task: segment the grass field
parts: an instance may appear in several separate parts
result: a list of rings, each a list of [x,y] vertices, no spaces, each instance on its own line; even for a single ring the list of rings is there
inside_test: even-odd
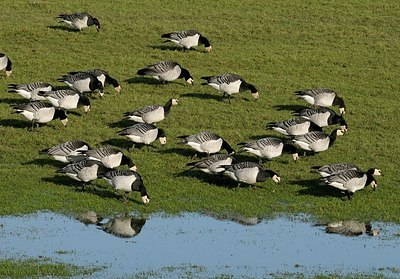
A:
[[[125,211],[153,212],[210,211],[224,213],[230,212],[261,217],[281,213],[307,212],[321,219],[356,219],[400,222],[400,195],[398,165],[400,131],[398,127],[399,107],[400,28],[397,20],[400,16],[400,5],[394,1],[244,1],[103,1],[82,3],[82,1],[6,1],[2,4],[0,52],[7,53],[15,65],[11,78],[0,76],[0,214],[15,214],[43,210],[62,212],[76,212],[94,210],[102,214]],[[291,119],[292,109],[307,104],[295,98],[294,91],[313,87],[326,87],[336,90],[346,103],[349,132],[340,138],[331,149],[315,156],[301,157],[296,164],[288,154],[275,160],[268,166],[281,176],[281,184],[277,185],[270,180],[254,188],[231,189],[235,184],[228,181],[215,185],[212,178],[198,171],[188,171],[186,165],[195,151],[178,144],[177,136],[211,130],[221,135],[235,148],[237,143],[279,134],[265,129],[267,122]],[[116,134],[126,123],[121,122],[123,113],[150,104],[163,104],[171,97],[179,98],[180,105],[173,107],[168,118],[159,124],[167,133],[167,146],[149,150],[126,151],[136,163],[150,195],[150,204],[143,206],[138,193],[131,194],[129,204],[122,203],[104,180],[96,181],[97,191],[88,186],[83,193],[79,184],[66,177],[54,174],[61,165],[48,157],[39,155],[38,151],[71,139],[82,139],[96,147],[107,144],[123,148],[132,144]],[[70,71],[91,69],[100,68],[106,70],[122,84],[122,94],[117,96],[111,86],[103,99],[93,97],[91,113],[84,115],[81,109],[69,115],[69,125],[64,129],[58,120],[29,132],[30,123],[20,115],[11,114],[10,104],[26,102],[22,97],[7,92],[7,84],[45,81],[62,87],[57,78]],[[386,175],[377,179],[379,184],[375,192],[369,187],[356,193],[352,201],[348,201],[333,189],[317,186],[313,180],[318,177],[310,172],[311,166],[342,161],[353,162],[365,169],[378,166]],[[260,99],[254,102],[249,92],[236,96],[230,104],[221,102],[221,94],[209,86],[201,86],[200,76],[221,74],[226,72],[238,73],[259,89]],[[136,70],[162,60],[175,60],[190,71],[196,81],[193,87],[181,80],[161,86],[151,79],[136,77]],[[212,41],[213,51],[207,54],[202,46],[192,51],[175,51],[173,44],[163,44],[160,35],[166,32],[196,28]],[[102,25],[99,33],[92,27],[73,33],[56,19],[57,14],[86,11],[97,17]],[[238,155],[239,160],[257,160],[253,155]]]

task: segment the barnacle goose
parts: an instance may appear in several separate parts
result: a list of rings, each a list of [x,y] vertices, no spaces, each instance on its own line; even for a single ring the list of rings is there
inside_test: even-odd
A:
[[[79,92],[80,93],[87,93],[85,92],[91,93],[95,91],[96,90],[98,90],[101,97],[103,96],[103,86],[101,82],[96,77],[91,74],[82,72],[72,75],[65,75],[58,79],[57,80],[66,84],[71,88]]]
[[[151,124],[159,122],[165,119],[165,117],[169,114],[170,110],[173,105],[178,105],[178,100],[176,99],[170,99],[164,106],[156,105],[150,105],[131,112],[128,112],[124,113],[125,118],[132,120],[139,123],[146,123]]]
[[[83,110],[86,114],[90,109],[90,101],[88,97],[84,96],[80,93],[73,90],[57,90],[55,91],[38,91],[38,95],[46,98],[54,107],[69,110],[77,108],[79,103],[83,106]]]
[[[347,236],[358,236],[364,234],[366,234],[370,236],[375,236],[379,234],[379,229],[372,229],[372,226],[370,222],[362,222],[350,220],[346,220],[344,221],[333,222],[326,224],[326,225],[325,229],[326,233],[330,233],[339,234]]]
[[[323,132],[310,132],[306,134],[302,135],[295,136],[293,140],[293,142],[299,146],[306,151],[319,152],[327,150],[329,147],[333,145],[336,140],[337,135],[338,136],[343,135],[343,131],[339,129],[336,129],[329,135]]]
[[[344,101],[341,97],[338,96],[336,92],[330,89],[324,88],[318,88],[316,89],[309,89],[298,91],[295,92],[295,95],[299,96],[299,98],[303,99],[309,103],[316,106],[322,106],[326,107],[335,106],[339,106],[340,113],[344,115],[346,109]]]
[[[12,66],[13,68],[12,61],[4,53],[0,53],[0,70],[5,70],[5,73],[8,78],[12,73]]]
[[[137,170],[137,167],[132,160],[132,159],[127,156],[121,151],[117,148],[108,146],[104,146],[106,147],[101,147],[93,149],[89,149],[86,151],[81,151],[78,153],[84,154],[87,159],[95,160],[99,161],[104,165],[109,168],[115,168],[121,165],[127,165],[130,170],[135,171]]]
[[[187,167],[188,166],[192,167],[190,169],[196,168],[206,173],[211,174],[219,174],[221,173],[226,169],[222,166],[227,166],[232,164],[235,160],[233,157],[233,153],[231,154],[214,154],[199,161],[187,163]]]
[[[109,219],[107,223],[97,223],[98,226],[105,232],[112,235],[123,238],[130,238],[135,236],[139,234],[142,228],[146,224],[146,219],[142,218],[133,217],[129,215],[125,215],[123,216],[119,216]]]
[[[277,122],[272,122],[268,123],[267,128],[267,129],[271,129],[285,135],[293,136],[307,134],[305,133],[317,131],[322,131],[321,127],[305,119],[301,118],[295,118],[297,119],[293,119]]]
[[[44,154],[52,156],[55,160],[60,161],[66,163],[74,162],[73,157],[81,154],[81,152],[91,149],[90,145],[87,143],[83,141],[79,140],[72,140],[70,141],[64,142],[49,148],[39,151],[39,154]]]
[[[32,122],[32,127],[33,129],[36,123],[37,128],[40,123],[45,123],[49,122],[54,119],[60,119],[63,125],[66,126],[68,121],[67,115],[66,115],[65,111],[57,109],[49,104],[44,103],[39,101],[35,101],[26,104],[18,105],[12,107],[15,111],[12,113],[22,114],[26,118]]]
[[[313,165],[312,170],[320,175],[320,176],[325,177],[345,171],[350,170],[355,170],[362,171],[359,167],[354,164],[350,163],[336,163],[334,164],[329,164],[321,166],[314,166]],[[381,170],[376,168],[370,168],[367,172],[371,173],[375,176],[379,176],[383,174]]]
[[[181,67],[177,62],[169,61],[163,61],[147,66],[137,71],[137,75],[149,75],[163,82],[163,83],[175,80],[179,78],[184,78],[188,84],[193,84],[193,78],[187,69]]]
[[[112,170],[100,176],[103,178],[111,185],[117,190],[125,191],[124,200],[128,202],[128,193],[134,191],[140,192],[142,201],[145,204],[149,203],[150,199],[141,177],[137,172],[129,170]]]
[[[215,89],[219,91],[223,92],[223,98],[228,97],[229,103],[232,94],[234,94],[250,90],[252,95],[254,99],[258,99],[259,95],[258,91],[255,86],[251,84],[246,82],[243,78],[235,74],[226,73],[219,76],[207,76],[200,78],[206,81],[200,85],[209,85]]]
[[[166,38],[168,39],[164,42],[171,42],[185,49],[190,49],[199,45],[203,44],[208,52],[209,52],[213,49],[212,48],[208,39],[200,34],[198,31],[194,30],[184,30],[182,31],[178,31],[167,33],[162,35],[161,38]]]
[[[46,98],[41,96],[38,96],[38,92],[41,91],[49,91],[53,90],[53,88],[51,84],[43,82],[32,82],[34,83],[22,84],[9,84],[8,87],[9,88],[8,92],[12,93],[16,93],[23,97],[34,101],[38,100],[42,101],[47,99]]]
[[[228,142],[215,133],[208,131],[203,131],[193,135],[177,136],[184,141],[181,143],[187,145],[198,151],[196,152],[205,153],[209,156],[211,154],[219,152],[222,149],[224,149],[230,154],[235,152],[233,148],[228,144]]]
[[[262,168],[259,164],[252,162],[240,162],[232,165],[224,166],[225,171],[224,172],[225,175],[238,182],[238,186],[239,188],[241,183],[252,185],[256,184],[258,182],[262,182],[270,178],[276,183],[280,183],[280,178],[278,174],[271,170],[267,170]]]
[[[101,69],[91,69],[86,71],[72,72],[70,72],[67,74],[74,75],[81,72],[83,72],[88,73],[93,75],[101,82],[103,87],[108,87],[106,86],[112,85],[117,93],[120,93],[122,88],[121,87],[121,86],[117,80],[109,75],[108,72],[105,71]]]
[[[310,108],[302,110],[299,112],[294,114],[296,115],[307,120],[312,122],[317,125],[321,127],[325,127],[331,125],[339,124],[341,129],[342,130],[346,132],[348,127],[346,122],[342,115],[340,115],[336,114],[336,112],[328,108],[324,107],[320,107],[316,108]]]
[[[129,138],[133,143],[132,148],[134,148],[136,143],[141,143],[147,145],[149,145],[158,138],[162,145],[166,145],[166,135],[163,129],[158,128],[152,124],[142,123],[137,123],[122,130],[118,132],[118,135],[125,136]]]
[[[242,146],[238,152],[248,152],[255,155],[260,159],[259,163],[261,163],[262,158],[267,158],[265,159],[271,160],[276,157],[281,156],[283,152],[289,152],[292,156],[294,161],[298,160],[299,156],[297,152],[297,148],[292,144],[284,143],[281,139],[273,137],[266,137],[260,139],[256,141],[247,142],[237,144]]]
[[[71,27],[77,29],[80,31],[84,28],[94,25],[95,25],[98,32],[100,29],[100,23],[97,18],[93,17],[89,14],[85,12],[81,13],[65,14],[61,14],[56,18],[58,18],[63,20],[59,22],[63,22],[66,23]]]

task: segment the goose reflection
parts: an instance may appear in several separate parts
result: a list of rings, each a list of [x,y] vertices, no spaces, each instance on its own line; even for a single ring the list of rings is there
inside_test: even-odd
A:
[[[339,221],[337,222],[328,223],[325,227],[325,232],[330,233],[339,234],[347,236],[357,236],[365,234],[372,236],[376,236],[380,233],[378,229],[372,229],[372,226],[370,222],[347,221]]]
[[[107,233],[111,234],[118,237],[125,238],[130,238],[135,236],[139,234],[142,228],[146,222],[146,219],[144,218],[133,217],[129,215],[123,215],[125,216],[120,216],[112,218],[106,223],[98,223],[99,229],[101,229]]]
[[[261,218],[257,217],[251,217],[239,215],[226,215],[220,214],[213,212],[206,212],[205,214],[209,216],[218,220],[225,220],[232,221],[245,226],[251,226],[259,224],[262,220]]]
[[[103,220],[103,218],[99,216],[96,212],[92,211],[88,211],[83,213],[82,213],[77,216],[76,219],[86,225],[97,224]]]

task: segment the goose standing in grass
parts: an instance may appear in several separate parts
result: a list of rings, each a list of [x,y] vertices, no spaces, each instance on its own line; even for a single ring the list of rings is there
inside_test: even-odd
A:
[[[365,186],[370,185],[372,186],[373,190],[375,190],[377,186],[377,182],[374,178],[373,173],[369,172],[364,172],[356,170],[348,170],[335,174],[331,175],[322,179],[326,185],[332,186],[342,191],[346,192],[348,199],[351,199],[355,192],[364,188]]]
[[[323,132],[310,132],[306,134],[302,135],[295,136],[293,140],[293,142],[299,146],[304,150],[308,151],[317,152],[325,151],[326,150],[333,145],[336,140],[337,136],[343,135],[344,134],[342,130],[338,129],[336,129],[329,135]]]
[[[346,132],[348,127],[346,122],[342,115],[340,115],[336,114],[336,112],[328,108],[324,107],[317,107],[319,108],[315,108],[311,109],[312,108],[302,110],[295,114],[298,116],[312,122],[317,125],[321,127],[324,127],[332,125],[339,124],[340,125],[340,129]]]
[[[142,218],[135,218],[131,216],[128,215],[111,218],[107,223],[100,223],[96,224],[105,232],[118,237],[125,238],[130,238],[135,236],[139,234],[142,228],[146,224],[146,219]]]
[[[176,99],[170,99],[164,106],[154,105],[145,106],[145,107],[139,109],[132,112],[128,112],[124,113],[125,118],[132,120],[139,123],[144,123],[151,124],[159,122],[165,119],[165,118],[169,113],[172,106],[177,105],[178,105],[178,100]]]
[[[301,118],[295,118],[297,119],[292,119],[279,122],[272,122],[268,123],[267,128],[267,129],[271,129],[285,135],[292,136],[302,135],[310,132],[321,131],[323,131],[321,127],[305,119]]]
[[[58,79],[57,80],[66,84],[71,88],[74,90],[78,91],[80,93],[91,93],[95,91],[96,90],[98,90],[101,97],[103,96],[103,86],[101,82],[94,76],[92,74],[86,73],[81,72],[73,75],[66,75]]]
[[[43,154],[52,156],[55,160],[60,161],[65,163],[69,163],[74,162],[73,157],[81,154],[81,152],[84,152],[90,149],[91,149],[90,145],[83,141],[79,140],[72,140],[54,146],[50,148],[49,148],[39,151],[39,154]]]
[[[224,166],[225,171],[224,172],[225,175],[238,182],[238,186],[239,188],[241,183],[252,185],[256,184],[258,182],[262,182],[270,178],[276,183],[280,183],[280,178],[278,174],[271,170],[266,170],[262,168],[259,164],[252,162],[242,162],[234,164],[228,166]]]
[[[146,144],[144,145],[149,145],[158,138],[162,146],[166,144],[166,136],[165,131],[151,124],[143,123],[137,123],[122,130],[117,134],[119,135],[128,137],[134,143],[132,146],[132,150],[135,146],[135,143]]]
[[[168,82],[173,81],[180,78],[185,78],[186,82],[193,85],[193,78],[187,69],[181,67],[177,62],[169,61],[162,61],[155,64],[149,65],[137,71],[137,75],[147,75],[151,76],[156,79],[161,81],[164,83]]]
[[[26,118],[32,122],[32,127],[33,129],[36,123],[37,128],[40,123],[46,123],[52,120],[56,119],[60,119],[63,125],[66,126],[68,121],[67,115],[66,115],[65,111],[57,109],[49,104],[38,101],[28,103],[11,107],[15,110],[13,113],[22,114]]]
[[[254,141],[244,143],[240,143],[237,145],[242,145],[238,152],[248,152],[255,155],[259,158],[259,163],[261,163],[263,157],[267,159],[271,160],[276,157],[281,156],[283,152],[289,152],[292,156],[294,161],[298,160],[299,156],[297,152],[297,148],[292,144],[284,143],[281,139],[273,137],[267,137]]]
[[[182,31],[178,31],[167,33],[162,35],[161,38],[165,38],[168,39],[164,42],[171,42],[183,48],[184,49],[188,49],[189,51],[192,47],[196,47],[199,45],[204,45],[206,49],[207,52],[211,52],[212,48],[208,39],[200,34],[198,31],[192,30],[184,30]]]
[[[218,76],[207,76],[200,78],[206,81],[200,85],[209,85],[215,89],[223,93],[223,100],[227,95],[230,103],[231,94],[234,94],[244,92],[249,89],[254,99],[258,99],[259,95],[258,91],[255,86],[251,84],[246,82],[243,78],[235,74],[228,73]]]
[[[120,93],[122,88],[121,87],[118,81],[109,75],[108,72],[105,71],[100,69],[91,69],[91,70],[76,72],[70,72],[67,74],[74,75],[82,72],[84,73],[88,73],[93,75],[101,82],[103,87],[108,87],[106,86],[112,85],[117,93]]]
[[[85,184],[91,181],[101,177],[101,175],[111,170],[106,167],[100,162],[96,160],[91,160],[88,159],[77,162],[68,164],[68,165],[56,171],[58,173],[62,173],[77,181],[85,182],[82,185],[82,192],[84,189]]]
[[[211,154],[219,152],[221,149],[225,149],[230,155],[235,152],[233,148],[228,144],[228,142],[215,133],[208,131],[203,131],[193,135],[178,136],[184,141],[181,143],[187,145],[198,151],[196,152],[205,153],[209,156]]]
[[[327,107],[334,106],[339,106],[340,114],[344,114],[346,109],[344,101],[341,97],[338,96],[336,92],[330,89],[324,88],[319,88],[315,89],[310,89],[298,91],[295,92],[295,95],[299,96],[299,98],[303,99],[312,105],[319,106]]]
[[[63,22],[67,24],[71,27],[80,31],[84,28],[94,25],[96,26],[96,30],[99,31],[100,29],[100,23],[98,19],[85,12],[81,13],[65,14],[60,14],[57,18],[61,19],[60,23],[61,22]]]
[[[312,170],[317,173],[321,176],[323,177],[327,177],[331,175],[340,173],[341,172],[349,170],[353,170],[362,171],[359,167],[354,164],[350,163],[336,163],[334,164],[329,164],[321,166],[314,166],[313,165]],[[381,170],[376,168],[370,168],[367,172],[371,173],[375,176],[378,176],[383,175]]]
[[[41,96],[38,96],[38,92],[41,91],[49,91],[53,90],[53,88],[51,84],[43,82],[32,82],[34,83],[22,84],[9,84],[8,87],[9,88],[8,92],[12,93],[16,93],[25,98],[34,101],[42,101],[46,100],[46,98]]]
[[[117,190],[125,191],[124,199],[126,203],[128,200],[128,193],[134,191],[140,192],[142,201],[145,204],[149,203],[150,199],[141,177],[137,172],[129,170],[114,170],[104,173],[101,177],[103,178],[111,185]]]
[[[90,101],[88,97],[84,96],[77,92],[73,90],[58,90],[54,91],[41,91],[37,94],[47,99],[54,107],[59,108],[66,110],[76,109],[80,103],[83,107],[83,110],[86,114],[90,109]]]
[[[230,165],[234,162],[233,153],[231,154],[214,154],[199,161],[195,162],[191,162],[186,165],[191,167],[191,169],[196,168],[206,173],[211,174],[221,174],[225,170],[224,166],[226,166]]]
[[[121,151],[117,148],[106,146],[107,147],[102,147],[94,149],[89,149],[86,151],[82,151],[78,152],[85,155],[87,159],[100,161],[103,165],[107,167],[112,169],[122,165],[127,165],[130,170],[135,171],[137,170],[137,167],[132,160],[132,159],[127,156]]]
[[[11,76],[12,72],[12,66],[13,68],[12,62],[4,53],[0,53],[0,71],[3,70],[5,70],[5,73],[7,77]]]

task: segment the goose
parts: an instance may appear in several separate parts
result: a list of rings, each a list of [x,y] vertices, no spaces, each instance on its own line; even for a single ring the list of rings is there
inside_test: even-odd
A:
[[[86,151],[92,148],[90,146],[88,143],[80,140],[72,140],[70,141],[64,142],[49,148],[39,151],[39,154],[43,154],[52,156],[55,160],[66,163],[70,163],[75,161],[73,159],[74,157],[75,156],[80,155],[82,151]]]
[[[149,75],[156,79],[160,80],[164,83],[175,80],[179,78],[185,78],[186,82],[193,85],[193,78],[187,69],[181,67],[177,62],[169,61],[162,61],[155,64],[149,65],[137,71],[137,75]]]
[[[321,127],[303,118],[295,118],[297,119],[292,119],[279,122],[272,122],[268,123],[267,128],[267,129],[271,129],[285,135],[294,136],[306,134],[306,133],[311,132],[318,131],[322,131]]]
[[[82,192],[84,189],[85,184],[100,177],[100,175],[110,171],[110,169],[106,167],[100,162],[96,160],[85,159],[85,160],[80,161],[73,163],[71,163],[64,167],[57,170],[56,172],[65,174],[69,177],[77,181],[84,182],[82,185]]]
[[[151,124],[159,122],[165,119],[165,118],[169,113],[172,106],[177,105],[178,105],[178,101],[179,100],[171,98],[164,106],[156,105],[150,105],[139,109],[132,112],[128,112],[124,113],[125,118],[129,119],[139,123],[144,123]]]
[[[370,222],[364,223],[366,222],[361,222],[349,220],[345,220],[345,221],[334,222],[330,223],[327,224],[325,229],[326,233],[330,233],[339,234],[347,236],[358,236],[364,234],[366,234],[370,236],[375,236],[379,234],[379,230],[377,229],[372,229],[372,226]]]
[[[342,115],[340,115],[336,114],[336,112],[326,107],[319,107],[317,108],[310,109],[312,108],[310,108],[302,110],[299,112],[294,115],[296,115],[307,120],[312,122],[317,125],[321,127],[324,127],[332,125],[339,124],[341,129],[345,132],[346,132],[348,127],[347,124]]]
[[[80,213],[74,218],[77,220],[81,222],[86,225],[97,224],[98,224],[104,219],[95,212],[90,210],[82,213]]]
[[[141,198],[144,204],[149,203],[150,199],[141,177],[137,172],[130,170],[113,170],[108,172],[101,175],[102,178],[104,179],[112,186],[117,190],[121,190],[125,192],[124,199],[126,201],[128,201],[128,193],[133,191],[137,191],[141,193]]]
[[[292,156],[294,161],[298,160],[299,156],[297,152],[297,148],[292,144],[288,144],[284,143],[281,139],[273,137],[267,137],[254,141],[237,144],[242,146],[238,152],[248,152],[255,155],[260,159],[259,163],[261,163],[261,159],[264,158],[271,160],[276,157],[281,156],[283,152],[289,152]]]
[[[231,95],[249,90],[250,90],[252,95],[254,99],[258,99],[259,95],[258,91],[255,86],[251,84],[246,82],[243,78],[235,74],[226,73],[219,76],[207,76],[200,78],[206,81],[200,85],[209,85],[215,89],[219,91],[223,92],[223,100],[227,95],[230,103]]]
[[[16,93],[23,97],[34,101],[38,100],[42,101],[46,100],[46,98],[38,95],[39,90],[40,91],[49,91],[53,90],[53,86],[51,84],[43,82],[32,82],[34,83],[22,84],[9,84],[8,87],[9,88],[8,92],[12,93]]]
[[[46,98],[54,107],[59,108],[66,110],[69,110],[77,108],[79,104],[83,105],[83,110],[86,114],[90,109],[90,101],[87,96],[83,96],[79,93],[73,90],[57,90],[55,91],[38,91],[38,95]]]
[[[355,192],[364,188],[365,186],[370,185],[372,186],[373,190],[375,190],[377,186],[377,182],[374,177],[372,173],[368,172],[364,172],[356,170],[349,170],[334,174],[327,177],[323,178],[324,183],[329,186],[332,186],[341,190],[342,191],[346,192],[348,199],[351,199]]]
[[[293,142],[296,144],[306,151],[319,152],[327,150],[329,147],[333,145],[336,140],[337,135],[338,136],[343,135],[343,131],[339,129],[336,129],[329,135],[323,132],[310,132],[303,135],[299,135],[294,137]]]
[[[209,156],[211,154],[219,152],[223,148],[230,154],[235,152],[233,148],[228,144],[228,142],[215,133],[208,131],[203,131],[193,135],[177,136],[184,141],[181,143],[187,145],[198,151],[196,152],[205,153]]]
[[[271,170],[266,170],[262,168],[259,164],[252,162],[242,162],[226,166],[223,166],[225,170],[223,173],[232,179],[238,182],[238,186],[239,188],[241,183],[252,185],[256,184],[258,182],[262,182],[270,178],[276,183],[280,183],[280,178],[278,174]]]
[[[313,165],[312,170],[320,175],[320,176],[325,177],[345,171],[349,170],[353,170],[362,171],[359,167],[352,163],[336,163],[334,164],[329,164],[321,166],[314,166]],[[371,173],[375,176],[379,176],[383,174],[381,170],[376,168],[371,168],[366,172]]]
[[[229,154],[214,154],[208,157],[196,162],[191,162],[186,164],[191,167],[190,169],[196,168],[206,173],[211,174],[219,174],[223,172],[224,171],[224,167],[222,166],[227,166],[232,164],[234,162],[233,153]]]
[[[132,149],[135,147],[135,143],[142,143],[146,145],[150,144],[158,138],[162,146],[166,144],[166,136],[165,131],[151,124],[143,123],[137,123],[122,130],[118,132],[118,135],[125,136],[129,138],[133,142]]]
[[[60,23],[61,22],[63,22],[67,24],[71,27],[79,30],[80,31],[84,28],[94,25],[95,25],[98,32],[100,29],[100,23],[97,18],[93,17],[84,11],[83,13],[64,14],[60,14],[57,18],[61,19]]]
[[[72,75],[65,75],[58,79],[56,79],[60,82],[63,82],[68,85],[68,86],[74,90],[78,91],[80,93],[85,93],[90,92],[88,93],[94,92],[97,88],[101,97],[103,96],[103,86],[101,82],[94,76],[92,74],[86,73],[81,73],[83,72]]]
[[[49,104],[38,101],[28,103],[11,107],[15,110],[13,113],[20,114],[32,122],[32,127],[33,129],[36,123],[37,128],[40,123],[46,123],[52,120],[56,119],[60,119],[64,127],[67,125],[68,119],[65,111],[57,109]]]
[[[81,151],[78,153],[84,154],[87,159],[100,161],[103,165],[109,168],[113,169],[121,165],[127,165],[130,170],[135,171],[137,170],[137,167],[132,160],[132,159],[127,156],[121,151],[117,148],[107,146],[101,147],[94,149],[89,149],[85,151]]]
[[[181,31],[177,31],[168,33],[162,35],[161,38],[165,38],[168,39],[164,42],[171,42],[183,48],[183,49],[187,49],[189,50],[193,47],[195,47],[202,44],[205,46],[207,52],[211,52],[212,48],[208,39],[200,34],[198,31],[194,30],[185,30]]]
[[[324,88],[319,88],[315,89],[309,89],[298,91],[295,92],[295,95],[299,96],[299,98],[303,99],[309,103],[316,106],[322,106],[326,107],[335,106],[339,106],[340,114],[345,114],[345,109],[346,109],[344,101],[341,97],[338,96],[336,92],[330,89]]]
[[[0,70],[5,70],[5,73],[7,77],[11,76],[12,72],[12,66],[13,68],[12,62],[4,53],[0,53]]]
[[[119,216],[111,219],[106,223],[100,224],[102,223],[97,224],[103,231],[112,235],[123,238],[130,238],[135,236],[139,234],[142,228],[146,224],[146,219],[142,218],[135,218],[131,216],[127,215],[125,216]]]
[[[71,72],[67,73],[70,75],[74,75],[80,73],[80,72],[92,74],[94,76],[101,82],[103,87],[105,87],[111,85],[113,86],[115,91],[118,93],[120,93],[122,89],[118,81],[109,75],[108,72],[105,71],[100,69],[89,69],[91,70],[76,72]]]

